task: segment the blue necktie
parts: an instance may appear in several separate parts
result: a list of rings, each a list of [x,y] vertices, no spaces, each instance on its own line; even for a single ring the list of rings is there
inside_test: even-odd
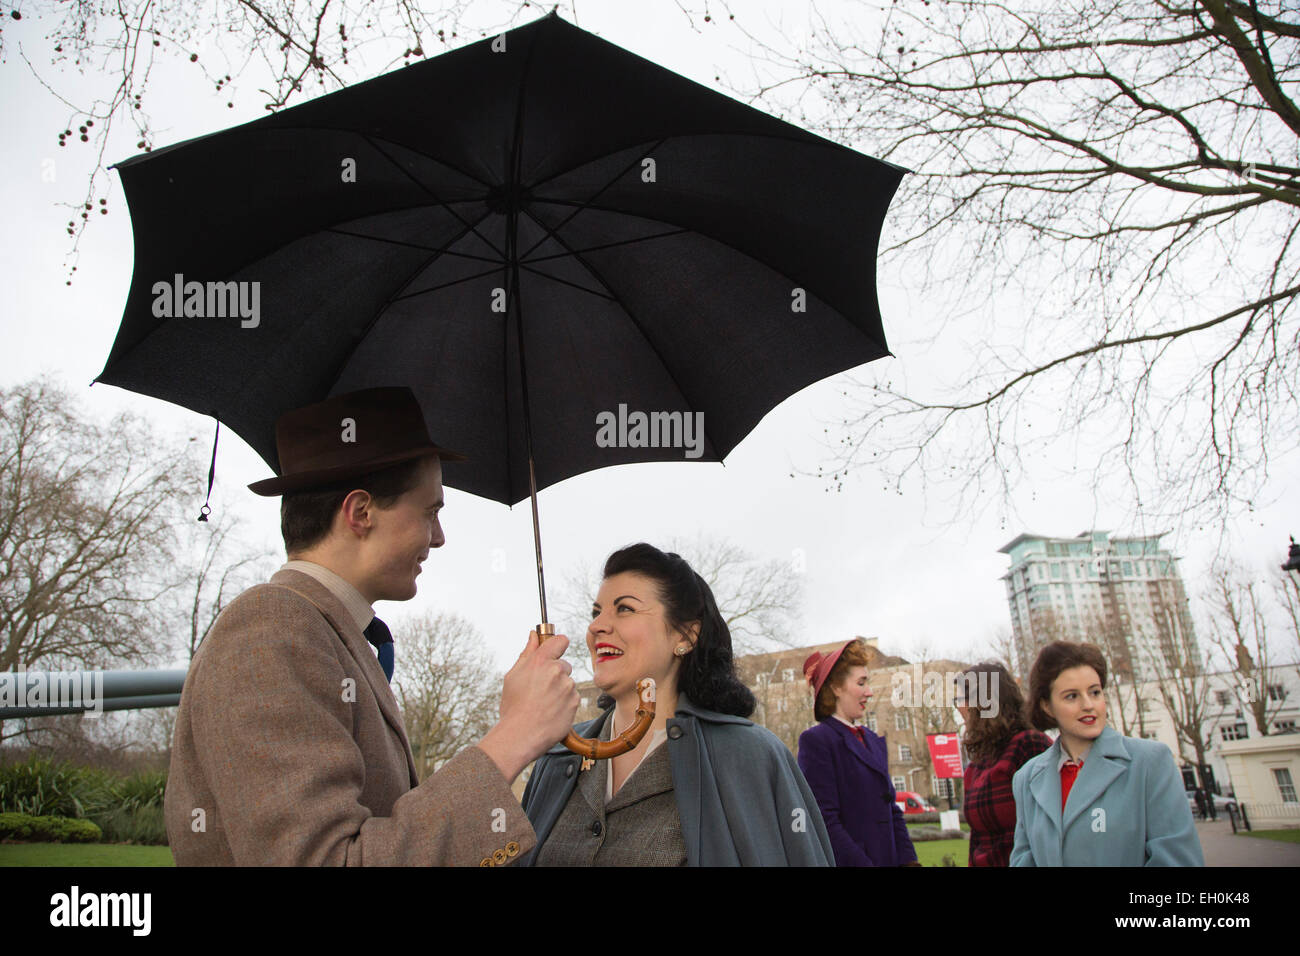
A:
[[[366,628],[364,634],[369,643],[373,645],[377,652],[378,660],[389,682],[392,680],[395,664],[394,643],[392,635],[386,624],[376,616]]]

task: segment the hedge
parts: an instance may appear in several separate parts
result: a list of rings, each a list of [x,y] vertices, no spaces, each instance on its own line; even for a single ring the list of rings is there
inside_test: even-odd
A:
[[[100,828],[90,820],[53,816],[36,816],[19,813],[0,813],[0,839],[40,842],[87,843],[99,842],[102,835]]]

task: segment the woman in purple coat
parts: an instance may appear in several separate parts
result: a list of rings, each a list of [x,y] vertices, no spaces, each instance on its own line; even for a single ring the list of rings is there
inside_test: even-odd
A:
[[[886,866],[919,865],[890,779],[885,738],[857,724],[872,693],[868,681],[868,651],[864,641],[855,639],[831,654],[814,653],[805,661],[804,672],[814,693],[814,713],[819,722],[800,736],[797,761],[817,800],[829,834],[838,866]]]

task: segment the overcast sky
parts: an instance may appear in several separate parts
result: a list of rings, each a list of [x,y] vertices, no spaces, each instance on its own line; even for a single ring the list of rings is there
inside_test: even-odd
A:
[[[1002,582],[1008,559],[996,550],[1022,531],[1071,536],[1094,526],[1125,534],[1130,502],[1095,499],[1086,476],[1092,464],[1086,443],[1073,461],[1044,461],[1035,481],[1016,495],[1017,518],[1006,519],[999,505],[953,524],[915,489],[893,494],[870,470],[852,475],[838,492],[807,474],[829,458],[824,442],[844,409],[842,377],[814,385],[777,408],[732,454],[726,464],[683,463],[625,466],[574,478],[541,493],[542,527],[548,574],[557,583],[576,566],[598,567],[610,550],[639,539],[657,543],[704,534],[730,541],[763,558],[802,562],[805,596],[803,644],[878,635],[885,650],[904,651],[923,639],[948,656],[962,656],[996,629],[1010,627]],[[43,371],[56,377],[100,415],[126,409],[155,423],[159,435],[190,436],[210,448],[212,423],[183,409],[107,386],[86,387],[102,368],[120,321],[132,270],[132,233],[116,174],[111,173],[110,214],[97,218],[82,242],[74,284],[66,287],[68,202],[80,201],[94,156],[78,141],[59,149],[56,136],[73,116],[17,55],[22,48],[56,91],[76,101],[110,90],[108,75],[89,71],[83,78],[50,69],[41,23],[27,15],[20,23],[5,19],[6,61],[1,67],[4,230],[0,245],[3,344],[0,348],[0,382],[10,386]],[[510,508],[454,491],[454,466],[447,466],[446,546],[427,561],[413,609],[454,610],[477,624],[502,666],[513,660],[538,614],[528,505]],[[741,82],[749,72],[745,45],[727,26],[695,28],[672,2],[579,3],[578,25],[711,87],[717,73]],[[258,118],[263,101],[252,73],[235,86],[233,110],[182,61],[155,70],[150,97],[159,146]],[[1287,533],[1300,533],[1300,470],[1293,460],[1275,462],[1268,503],[1226,529],[1230,549],[1260,572],[1285,559]],[[894,374],[938,380],[958,373],[960,355],[908,347],[938,321],[905,276],[885,276],[881,300]],[[224,430],[218,465],[218,509],[242,515],[254,531],[248,547],[279,552],[277,501],[258,498],[243,487],[271,472],[234,434]],[[1195,594],[1219,530],[1189,527],[1169,539]],[[112,137],[105,157],[110,162],[135,154],[134,135],[124,127]],[[781,29],[790,36],[806,22],[803,6],[786,3]],[[405,609],[380,606],[379,613],[398,621]]]

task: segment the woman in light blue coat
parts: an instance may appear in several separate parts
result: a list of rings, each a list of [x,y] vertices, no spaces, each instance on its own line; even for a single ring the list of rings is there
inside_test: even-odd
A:
[[[1102,652],[1094,645],[1057,642],[1043,648],[1031,671],[1027,701],[1030,722],[1040,730],[1058,728],[1061,734],[1051,748],[1024,764],[1012,780],[1018,818],[1010,866],[1204,866],[1204,859],[1180,777],[1168,746],[1155,741],[1124,737],[1106,724],[1105,686],[1107,670]]]

